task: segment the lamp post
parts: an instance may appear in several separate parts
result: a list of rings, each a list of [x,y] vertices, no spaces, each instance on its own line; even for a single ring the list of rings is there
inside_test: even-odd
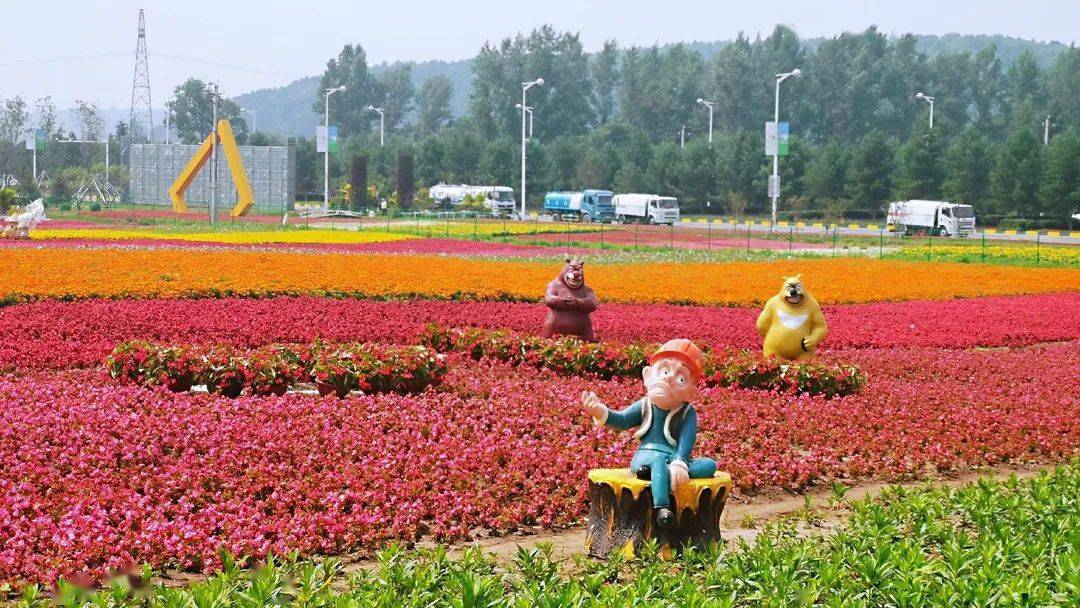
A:
[[[929,128],[933,129],[934,121],[934,106],[935,98],[931,96],[926,95],[921,92],[919,92],[914,96],[918,99],[923,100],[929,103],[930,108],[929,119]]]
[[[778,163],[779,153],[779,141],[773,157],[773,170],[772,177],[773,181],[776,185],[772,193],[771,220],[774,227],[777,221],[777,209],[779,190]],[[798,67],[789,72],[775,75],[775,93],[774,116],[774,123],[779,134],[779,103],[780,86],[783,81],[792,76],[798,76],[802,73]]]
[[[385,108],[379,108],[369,105],[367,109],[374,111],[378,113],[380,117],[380,147],[384,147],[385,120]]]
[[[714,103],[700,98],[697,99],[697,103],[706,106],[708,110],[708,142],[711,147],[713,141],[713,121]]]
[[[543,77],[536,80],[522,83],[522,99],[519,105],[521,112],[521,208],[519,219],[524,221],[526,216],[526,118],[527,109],[526,94],[528,90],[534,86],[542,86],[544,83]]]
[[[528,116],[528,138],[531,140],[533,137],[533,107],[525,107],[524,109]],[[523,107],[520,103],[515,105],[516,108],[520,110]]]
[[[329,137],[329,98],[334,93],[344,91],[348,88],[344,84],[338,87],[325,89],[325,119],[324,126],[326,130],[326,147],[324,159],[324,210],[329,208],[329,150],[330,146]]]
[[[257,130],[257,119],[256,112],[252,110],[244,108],[240,108],[242,112],[246,112],[252,116],[252,124],[251,133],[255,133]]]

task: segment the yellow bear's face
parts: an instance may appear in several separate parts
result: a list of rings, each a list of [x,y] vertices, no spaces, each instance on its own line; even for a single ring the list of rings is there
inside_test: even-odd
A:
[[[805,292],[803,284],[801,280],[801,273],[791,277],[786,277],[781,289],[780,294],[789,305],[796,306],[800,305],[804,300]]]

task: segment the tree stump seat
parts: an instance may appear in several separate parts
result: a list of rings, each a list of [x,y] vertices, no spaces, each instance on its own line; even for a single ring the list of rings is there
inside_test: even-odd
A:
[[[690,546],[701,549],[721,541],[720,520],[732,486],[730,475],[724,472],[717,472],[712,478],[692,479],[673,492],[671,504],[676,516],[676,524],[664,530],[656,525],[650,484],[649,480],[640,480],[627,469],[593,469],[588,474],[589,484],[588,490],[589,510],[585,551],[591,557],[604,558],[616,551],[629,558],[638,555],[647,539],[656,539],[664,559],[669,558],[673,552]]]

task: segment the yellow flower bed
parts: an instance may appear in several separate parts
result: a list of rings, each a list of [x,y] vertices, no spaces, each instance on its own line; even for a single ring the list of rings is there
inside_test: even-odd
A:
[[[410,235],[369,230],[358,231],[348,230],[313,229],[309,230],[266,230],[211,232],[174,232],[153,230],[96,229],[73,229],[37,230],[32,233],[32,238],[45,240],[62,239],[93,239],[116,240],[159,239],[179,241],[227,244],[267,244],[272,243],[295,244],[332,244],[371,243],[406,240],[415,238]]]
[[[987,245],[984,251],[980,244],[957,245],[944,245],[922,246],[904,248],[897,256],[907,259],[921,260],[926,258],[929,252],[931,260],[939,260],[965,262],[983,262],[1028,263],[1041,263],[1064,266],[1080,266],[1080,246],[1016,245]]]
[[[380,255],[351,256],[273,251],[214,251],[98,249],[9,249],[0,256],[0,299],[6,302],[49,298],[122,297],[199,297],[229,294],[257,296],[276,294],[333,294],[370,297],[408,297],[498,299],[537,301],[542,297],[547,283],[562,269],[560,263],[474,260],[442,256]],[[587,266],[587,280],[604,302],[663,302],[737,306],[758,305],[778,290],[783,275],[801,272],[809,290],[824,304],[1080,291],[1080,269],[957,264],[844,258],[836,259],[805,259],[769,262],[617,264]]]
[[[510,220],[499,220],[463,218],[443,219],[421,217],[418,221],[414,219],[398,219],[391,222],[390,231],[409,235],[425,237],[442,237],[470,239],[474,237],[485,238],[508,236],[526,236],[534,234],[571,234],[595,232],[613,230],[612,226],[603,226],[596,224],[581,224],[569,222],[522,222]],[[385,223],[381,225],[372,219],[370,224],[365,223],[364,230],[386,230]]]

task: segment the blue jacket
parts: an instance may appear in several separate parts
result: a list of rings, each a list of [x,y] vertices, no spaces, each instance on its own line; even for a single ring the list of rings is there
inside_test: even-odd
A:
[[[607,415],[600,423],[621,430],[626,430],[635,426],[639,427],[634,436],[642,441],[642,448],[651,449],[666,449],[675,454],[677,458],[688,463],[691,459],[691,452],[696,441],[697,425],[697,416],[692,404],[686,403],[671,412],[665,412],[651,403],[645,396],[621,411],[608,410]],[[659,428],[652,430],[652,420],[665,417],[661,436]]]

